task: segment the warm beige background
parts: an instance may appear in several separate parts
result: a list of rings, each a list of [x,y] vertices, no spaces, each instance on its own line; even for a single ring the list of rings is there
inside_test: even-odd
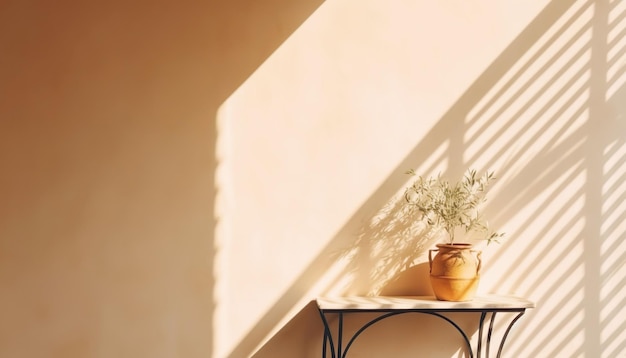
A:
[[[503,245],[485,247],[482,292],[516,293],[539,302],[512,333],[505,357],[614,357],[626,349],[626,328],[620,319],[626,306],[626,219],[626,105],[626,3],[617,0],[447,1],[318,0],[99,2],[3,1],[0,12],[0,357],[318,357],[322,327],[311,300],[321,294],[427,293],[423,252],[433,243],[410,249],[411,230],[394,200],[406,183],[405,169],[456,176],[469,167],[495,170],[499,176],[486,207],[492,224],[509,234]],[[450,327],[429,317],[407,316],[383,322],[361,337],[351,349],[351,357],[397,356],[457,357],[459,340]],[[474,317],[457,317],[469,328]]]

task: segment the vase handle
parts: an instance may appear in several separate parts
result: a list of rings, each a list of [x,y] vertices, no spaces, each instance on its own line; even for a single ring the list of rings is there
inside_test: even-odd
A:
[[[437,251],[439,251],[439,249],[431,249],[430,248],[428,257],[429,259],[429,273],[432,273],[432,263],[433,261],[432,252]]]
[[[482,261],[481,259],[482,251],[478,250],[471,250],[470,252],[474,253],[476,254],[476,258],[478,263],[476,271],[476,275],[479,275],[480,271],[481,271]]]

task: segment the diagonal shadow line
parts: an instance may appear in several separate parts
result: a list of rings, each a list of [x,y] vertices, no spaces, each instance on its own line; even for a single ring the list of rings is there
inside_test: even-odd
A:
[[[542,353],[542,355],[530,355],[536,357],[542,356],[549,357],[558,357],[563,351],[566,347],[570,346],[575,339],[577,332],[584,331],[584,326],[581,321],[581,323],[569,329],[570,333],[560,339],[559,345],[555,346],[550,352]],[[539,347],[545,347],[550,341],[550,339],[543,341],[544,345]],[[578,349],[582,353],[584,348],[583,348],[582,343]],[[532,353],[538,352],[537,349]],[[573,356],[578,356],[574,354]]]
[[[546,200],[549,201],[554,200],[559,194],[566,190],[567,184],[569,180],[582,172],[583,168],[579,159],[582,154],[582,148],[569,154],[566,158],[562,156],[562,151],[566,148],[570,148],[575,144],[580,142],[585,139],[584,132],[578,130],[578,136],[572,134],[570,138],[564,141],[558,146],[549,151],[542,156],[535,159],[533,165],[548,168],[550,163],[557,163],[552,167],[546,171],[544,176],[536,182],[530,187],[524,183],[522,179],[516,179],[509,184],[513,187],[521,187],[525,189],[519,191],[518,196],[507,202],[507,209],[497,216],[506,216],[511,215],[520,209],[527,198],[534,196],[529,193],[536,188],[544,187],[550,183],[550,178],[559,173],[564,173],[569,169],[574,169],[553,192]],[[532,250],[536,249],[536,246],[532,246],[516,254],[517,259],[511,266],[517,269],[525,257],[530,257]],[[540,217],[541,212],[535,212],[527,218],[522,227],[530,226],[536,220]],[[500,255],[485,266],[487,268],[496,264],[500,259],[504,259],[508,255]],[[572,197],[565,205],[572,205],[575,200],[582,195],[582,188],[581,191]],[[541,236],[546,235],[551,226],[546,224],[544,228],[538,235]],[[510,272],[502,275],[502,280],[512,273]],[[504,281],[500,281],[495,285],[501,285]]]
[[[519,108],[514,114],[510,115],[511,119],[506,124],[501,126],[497,133],[492,136],[498,137],[505,133],[517,119],[523,118],[523,114],[529,110],[533,104],[543,96],[552,87],[552,82],[557,80],[580,59],[585,51],[592,47],[588,45],[583,47],[558,71],[549,79],[545,83],[540,89],[536,90],[534,95],[527,101],[525,105]],[[573,85],[577,83],[590,68],[587,64],[577,70],[566,83],[556,93],[552,95],[552,101],[545,100],[546,103],[530,118],[523,129],[528,129],[551,108],[555,104],[552,102],[562,97],[568,92]],[[476,134],[470,137],[467,142],[468,147],[472,142],[477,142],[481,132],[493,124],[515,101],[518,97],[512,97],[512,99],[506,103],[480,128],[476,132]],[[486,143],[474,157],[478,157],[490,143]],[[573,94],[567,102],[572,102],[578,97]],[[579,93],[584,90],[585,86],[581,86],[577,93]],[[560,113],[567,109],[562,107]],[[521,93],[514,95],[516,96],[521,95]],[[521,130],[521,132],[526,132],[526,130]],[[556,113],[553,117],[557,117]]]
[[[220,14],[214,21],[210,42],[217,44],[223,50],[211,58],[210,68],[215,68],[210,77],[215,84],[211,89],[211,100],[215,101],[215,114],[219,108],[271,55],[278,48],[323,4],[326,0],[303,0],[299,1],[283,0],[260,0],[256,1],[242,0],[210,0],[211,12]]]
[[[602,307],[607,307],[611,302],[619,300],[616,304],[613,304],[614,308],[609,312],[605,314],[605,321],[612,321],[616,319],[621,319],[621,315],[618,315],[619,311],[624,310],[624,296],[620,294],[626,284],[626,277],[622,277],[622,279],[609,291],[603,294],[604,297],[601,301]],[[619,258],[623,263],[626,258],[626,253]]]
[[[623,10],[619,15],[614,17],[612,21],[610,21],[608,29],[610,30],[614,29],[616,25],[620,23],[625,19],[626,19],[626,10]],[[615,10],[619,3],[619,1],[613,1],[613,2],[609,4],[608,12],[612,12]]]
[[[621,186],[623,186],[626,181],[626,173],[624,173],[618,178],[614,179],[614,183],[609,186],[605,188],[605,193],[614,193],[618,190],[619,190]],[[614,168],[610,169],[607,173],[616,171],[620,168],[616,167],[624,165],[624,163],[620,163]],[[615,201],[612,206],[618,205],[620,204],[620,200],[615,200]],[[607,207],[604,211],[609,212],[611,207]],[[610,196],[605,194],[606,195],[603,195],[604,198],[608,198]],[[610,178],[610,175],[606,175],[607,178]],[[626,192],[623,189],[622,193]]]
[[[535,156],[531,163],[532,166],[546,168],[542,176],[535,179],[532,183],[528,183],[526,179],[521,175],[506,184],[517,193],[509,199],[505,201],[499,198],[494,198],[494,204],[498,207],[507,207],[495,217],[510,217],[520,210],[532,192],[551,183],[552,175],[565,172],[569,168],[574,167],[576,163],[580,163],[583,152],[581,147],[586,137],[584,130],[579,129],[564,140],[557,146],[543,152],[541,155]],[[570,154],[565,157],[562,156],[571,148],[578,148],[574,151],[570,151]],[[534,213],[535,218],[541,213]],[[568,160],[562,160],[563,157]],[[526,225],[531,224],[527,222]]]
[[[611,233],[619,228],[624,219],[624,214],[611,220],[614,221],[608,227],[604,228],[602,235],[607,238]],[[615,198],[614,203],[603,210],[608,213],[618,212],[619,207],[626,199],[626,192],[623,192],[622,194]],[[603,216],[603,221],[606,223],[610,216]]]
[[[622,66],[621,70],[616,71],[613,75],[607,82],[607,88],[610,88],[621,80],[622,80],[624,75],[626,75],[626,66]],[[621,54],[623,57],[623,53],[626,53],[626,47],[625,49],[620,52],[624,52]]]
[[[569,250],[573,249],[578,242],[575,241],[566,247],[561,247],[558,240],[550,240],[548,245],[544,247],[537,245],[531,245],[522,252],[516,252],[517,259],[511,263],[511,266],[521,268],[530,256],[535,258],[531,261],[526,263],[526,267],[537,267],[545,257],[541,252],[554,252],[557,247],[559,252],[565,249]],[[562,224],[562,228],[552,236],[558,238],[567,237],[568,230],[575,226],[576,222],[581,220],[583,214],[580,214],[571,218],[566,222]],[[510,269],[500,275],[500,280],[495,285],[496,287],[502,285],[506,282],[510,282],[513,273],[521,270],[517,269]],[[558,220],[558,217],[554,217],[549,224],[545,225],[542,231],[537,234],[540,237],[547,236],[551,226]],[[573,205],[576,200],[581,197],[584,192],[581,188],[568,202],[564,203],[564,206],[569,205]],[[522,274],[516,281],[512,283],[512,287],[519,287],[527,277]],[[550,272],[559,261],[553,260],[551,264],[546,268],[546,272]],[[534,220],[528,219],[529,225]],[[499,257],[506,257],[506,255],[499,255]],[[559,193],[555,192],[554,197]],[[530,289],[529,293],[534,291]]]
[[[611,11],[615,10],[615,9],[620,2],[621,1],[616,0],[614,1],[610,1],[609,4],[609,10]]]
[[[605,195],[603,195],[604,198],[608,198],[610,196],[606,194],[611,194],[616,192],[623,186],[626,181],[626,172],[624,174],[614,180],[614,183],[613,183],[605,189]],[[605,177],[609,178],[612,174],[616,174],[615,172],[623,168],[626,163],[626,160],[622,160],[618,163],[614,167],[607,171]],[[619,204],[620,200],[616,200],[612,205]],[[622,194],[626,193],[626,190],[622,190]],[[608,208],[604,211],[609,212]]]
[[[617,173],[618,169],[620,169],[622,165],[626,163],[626,154],[621,154],[619,151],[621,148],[626,146],[626,140],[622,140],[618,143],[622,145],[616,145],[609,150],[605,154],[606,159],[607,157],[607,162],[615,156],[619,156],[619,162],[616,162],[606,174],[607,177],[611,177]]]
[[[623,148],[626,149],[626,142],[622,142],[621,145],[616,145],[608,151],[605,155],[607,162],[611,162],[614,158],[613,157],[617,155],[621,156],[619,158],[615,159],[615,163],[611,166],[607,166],[607,171],[605,172],[605,176],[613,181],[613,185],[612,183],[611,186],[607,187],[606,192],[609,193],[616,190],[623,185],[626,180],[626,173],[620,173],[620,171],[626,163],[626,155],[619,155],[618,151]],[[621,176],[617,177],[619,175]]]
[[[488,121],[487,121],[475,131],[476,133],[469,138],[469,142],[474,141],[479,135],[479,133],[487,128],[510,107],[514,104],[517,100],[533,83],[537,83],[538,79],[547,72],[550,67],[558,59],[581,38],[585,31],[591,29],[591,24],[589,21],[585,26],[578,31],[559,51],[549,58],[543,66],[515,92],[508,96],[510,98],[499,106],[498,110],[491,115]],[[573,67],[576,62],[581,58],[585,52],[591,49],[591,45],[588,41],[586,44],[576,51],[564,65],[547,79],[540,89],[536,90],[531,98],[526,100],[527,104],[519,109],[510,117],[519,117],[531,104],[535,102],[551,87],[553,82],[555,82],[566,73],[568,69]],[[571,76],[570,82],[582,76],[585,70],[589,69],[589,66],[584,66]],[[559,93],[567,92],[568,85],[563,85]],[[484,110],[474,115],[475,120],[479,118]],[[494,108],[494,103],[489,106],[484,108]],[[512,82],[506,85],[510,87],[516,82]],[[522,76],[520,72],[516,77]]]
[[[561,28],[562,29],[548,39],[524,65],[519,68],[516,72],[496,93],[492,95],[490,100],[483,104],[478,112],[472,114],[473,119],[468,122],[469,125],[473,125],[474,121],[484,115],[488,108],[492,108],[497,101],[497,99],[502,97],[513,85],[519,81],[523,75],[528,72],[532,64],[537,62],[542,54],[546,53],[549,48],[556,43],[559,35],[563,34],[565,29],[573,24],[575,19],[581,16],[583,12],[591,6],[591,3],[587,3],[578,10],[572,16]],[[522,86],[522,89],[518,90],[515,95],[510,96],[511,98],[515,98],[529,86]],[[582,36],[583,31],[581,29],[571,37],[574,39]],[[571,39],[562,47],[569,47],[574,44]],[[544,72],[547,69],[545,64],[538,72],[539,74]],[[540,76],[536,73],[531,79],[535,80]],[[570,6],[574,4],[575,1],[570,1]],[[548,26],[542,30],[545,31],[551,26]],[[543,36],[542,32],[540,37],[539,35],[536,40]],[[517,61],[516,59],[512,64],[514,65]],[[561,49],[557,54],[562,53]],[[504,107],[508,107],[508,105],[504,105]]]
[[[519,347],[523,349],[529,346],[534,346],[535,348],[529,356],[532,357],[539,357],[544,355],[539,355],[540,351],[551,341],[554,340],[554,334],[563,327],[557,325],[547,332],[546,326],[551,320],[552,316],[562,312],[564,307],[572,298],[576,292],[583,291],[584,287],[583,282],[579,282],[565,293],[558,302],[554,303],[552,308],[541,321],[536,324],[539,329],[533,332],[535,334],[527,336],[523,341],[520,341]],[[577,267],[584,262],[582,255],[578,260],[570,265],[571,269]],[[547,292],[539,298],[545,303],[549,298],[550,293]],[[583,302],[581,298],[581,302],[574,308],[582,307]],[[537,343],[537,336],[544,337]],[[573,307],[569,312],[576,312]],[[552,355],[545,355],[547,357],[552,357]],[[559,285],[554,288],[558,289]],[[580,324],[582,326],[582,319]]]
[[[626,238],[626,232],[623,231],[619,232],[615,232],[619,224],[617,223],[623,223],[626,219],[626,215],[622,215],[621,217],[617,218],[615,223],[610,226],[606,231],[606,232],[602,234],[603,243],[607,241],[613,235],[619,235],[614,238],[614,243],[610,246],[602,249],[608,251],[601,254],[602,263],[606,259],[610,258],[612,253],[611,251],[615,245],[615,250],[617,250],[622,241],[622,240]],[[618,270],[615,267],[614,270]]]
[[[569,333],[563,337],[559,337],[559,344],[552,348],[550,352],[542,352],[551,342],[554,342],[556,334],[561,332],[563,328],[562,326],[556,327],[550,332],[548,334],[544,334],[545,338],[538,345],[535,338],[531,338],[526,341],[526,347],[524,344],[520,345],[520,350],[525,348],[529,345],[534,345],[537,347],[528,355],[531,357],[559,357],[559,353],[563,352],[566,347],[570,347],[574,341],[575,336],[580,332],[584,331],[584,325],[582,321],[573,327],[568,327]],[[582,342],[577,342],[581,346],[577,348],[582,352],[583,348]],[[581,302],[577,307],[581,311],[583,303]],[[571,310],[570,316],[574,315],[575,310]],[[521,355],[513,355],[517,357]],[[574,357],[578,355],[570,355]]]
[[[239,345],[248,346],[252,336],[256,337],[259,332],[269,332],[303,297],[308,290],[308,283],[317,282],[334,262],[333,255],[350,244],[361,223],[361,218],[369,212],[368,208],[381,206],[406,183],[406,178],[395,174],[402,172],[418,163],[428,161],[430,153],[451,137],[450,128],[464,126],[463,120],[476,104],[478,98],[482,98],[486,92],[496,84],[510,69],[543,35],[575,2],[575,0],[549,2],[543,9],[472,84],[430,130],[426,135],[396,167],[386,179],[350,218],[293,283],[258,321],[251,333],[242,339]],[[462,149],[451,145],[462,141],[452,142],[448,152],[450,159],[462,158]],[[229,357],[236,358],[243,352],[238,347]]]
[[[626,232],[622,232],[620,236],[615,238],[614,242],[609,246],[605,248],[600,259],[603,263],[610,262],[626,262],[626,250],[624,249],[620,250],[619,248],[622,244],[626,238]],[[617,274],[620,270],[619,264],[614,266],[612,266],[610,270],[606,270],[603,272],[601,277],[602,281],[608,280],[611,276]],[[622,297],[620,296],[615,296],[616,291],[624,287],[620,284],[615,287],[610,291],[612,292],[604,295],[610,297]],[[617,258],[613,258],[618,255],[621,255]],[[626,301],[626,297],[623,297],[623,300]]]
[[[617,34],[613,35],[613,39],[610,40],[607,45],[609,49],[613,49],[626,35],[626,27],[623,27]],[[609,25],[608,31],[611,31],[623,22],[626,21],[626,11],[621,14],[621,19],[617,19]],[[613,56],[608,63],[613,65],[615,58],[620,56]]]
[[[605,352],[606,357],[618,357],[620,352],[624,352],[623,348],[619,349],[618,347],[626,345],[626,340],[622,339],[620,341],[620,337],[626,329],[626,321],[619,320],[620,315],[617,314],[613,317],[618,322],[611,322],[615,328],[606,336],[605,341],[609,344],[612,342],[622,342],[615,348],[614,348],[612,352]]]
[[[586,86],[581,86],[578,90],[569,97],[551,116],[541,128],[537,130],[535,134],[527,143],[517,150],[518,154],[517,157],[521,158],[525,150],[529,149],[553,123],[553,121],[561,117],[566,111],[571,109],[578,99],[582,97],[586,90]],[[546,103],[519,131],[524,132],[529,131],[532,127],[550,108],[553,104]],[[559,134],[562,134],[568,130],[569,124],[573,124],[586,109],[586,103],[582,103],[576,111],[561,128],[556,134],[556,138],[560,137]],[[555,100],[563,96],[578,79],[576,75],[581,77],[586,68],[581,68],[566,84],[566,85],[553,96]],[[505,126],[503,125],[496,135],[501,135],[505,133],[507,129],[511,127],[515,121],[523,117],[521,111],[511,118]],[[487,167],[491,166],[497,159],[505,153],[506,148],[502,147],[492,157],[487,163]],[[469,159],[470,163],[479,158],[481,153],[478,152]],[[506,171],[506,169],[511,167],[512,161],[501,170]],[[488,148],[484,145],[481,151],[485,152]]]
[[[476,134],[469,139],[470,142],[485,128],[493,121],[504,113],[506,108],[509,108],[532,84],[537,82],[540,77],[547,72],[551,65],[579,40],[585,32],[591,29],[591,22],[587,22],[584,26],[575,33],[558,51],[545,61],[546,63],[538,70],[521,86],[512,94],[507,96],[509,99],[502,104],[497,111],[492,114],[489,121],[476,130]],[[470,125],[484,115],[487,110],[493,108],[497,100],[503,97],[507,90],[513,87],[529,69],[532,63],[538,62],[542,54],[546,53],[550,45],[556,42],[559,36],[565,32],[566,26],[570,26],[575,20],[571,20],[562,26],[561,30],[550,39],[545,45],[541,47],[528,63],[517,71],[507,82],[499,92],[494,95],[490,101],[483,105],[480,111],[472,115],[474,119],[469,121]],[[526,102],[532,103],[539,97],[539,93],[543,93],[550,84],[564,73],[567,67],[573,65],[573,61],[582,55],[584,51],[591,48],[590,43],[580,49],[573,55],[571,60],[552,76],[552,79],[546,81],[542,89],[537,91],[533,98]],[[588,6],[579,10],[575,16],[579,16]]]
[[[516,255],[517,259],[513,262],[511,266],[517,269],[510,269],[500,275],[500,280],[495,285],[496,287],[502,285],[506,282],[510,282],[514,272],[519,271],[525,261],[528,261],[528,257],[535,257],[532,261],[525,264],[526,267],[537,267],[544,259],[544,255],[538,254],[532,254],[536,252],[553,252],[557,246],[560,250],[573,250],[578,242],[573,242],[569,245],[565,247],[560,247],[559,242],[555,240],[551,240],[549,244],[545,247],[541,247],[532,245]],[[567,231],[571,229],[577,221],[581,220],[581,216],[572,217],[568,222],[564,224],[562,229],[553,236],[557,237],[566,237]],[[514,287],[519,287],[527,277],[522,275],[514,282],[510,284]],[[557,259],[553,261],[546,269],[547,272],[551,272],[551,270],[555,268],[558,263]],[[546,234],[549,230],[550,225],[547,225],[538,235]],[[535,291],[531,289],[526,294],[530,294]],[[573,198],[570,202],[573,202],[577,199]],[[504,257],[507,255],[502,255],[499,257]],[[555,217],[553,221],[558,220]]]
[[[556,170],[560,169],[564,171],[582,161],[581,156],[583,153],[583,144],[587,137],[582,129],[578,129],[560,142],[557,146],[546,148],[551,144],[546,144],[541,155],[535,156],[531,163],[532,165],[546,168],[541,175],[533,178],[531,182],[521,175],[507,182],[507,186],[516,193],[508,200],[498,198],[494,198],[494,203],[506,208],[498,213],[495,217],[510,217],[521,209],[526,201],[526,197],[530,194],[537,191],[542,185],[548,185],[552,182],[550,174],[558,173]],[[561,158],[567,159],[563,164]]]
[[[600,258],[603,263],[610,262],[620,263],[626,262],[626,248],[620,248],[623,244],[626,237],[626,232],[622,232],[614,238],[612,243],[606,247],[603,247],[603,252]],[[622,268],[618,265],[614,265],[609,269],[605,269],[603,272],[601,277],[603,281],[610,279],[614,275],[618,273]],[[626,300],[626,296],[624,299]]]
[[[622,339],[619,339],[619,337],[622,333],[622,332],[626,331],[626,322],[622,322],[619,326],[616,327],[614,332],[606,339],[606,346],[610,346],[604,353],[606,357],[617,357],[625,351],[626,351],[626,340]],[[615,347],[611,349],[610,344],[615,342],[617,343]]]

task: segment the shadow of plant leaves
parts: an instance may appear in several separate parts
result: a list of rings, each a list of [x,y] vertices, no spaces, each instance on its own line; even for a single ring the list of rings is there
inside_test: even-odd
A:
[[[357,234],[353,245],[345,249],[341,254],[347,262],[347,270],[352,278],[343,294],[378,295],[395,278],[420,262],[429,248],[439,241],[444,231],[431,228],[420,211],[413,206],[407,205],[403,195],[397,195],[391,199],[378,211],[363,223]]]

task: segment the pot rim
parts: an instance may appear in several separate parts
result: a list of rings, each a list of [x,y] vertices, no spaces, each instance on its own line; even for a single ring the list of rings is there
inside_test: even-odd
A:
[[[459,249],[472,248],[473,246],[473,244],[469,243],[442,243],[435,245],[439,248],[450,248]]]

